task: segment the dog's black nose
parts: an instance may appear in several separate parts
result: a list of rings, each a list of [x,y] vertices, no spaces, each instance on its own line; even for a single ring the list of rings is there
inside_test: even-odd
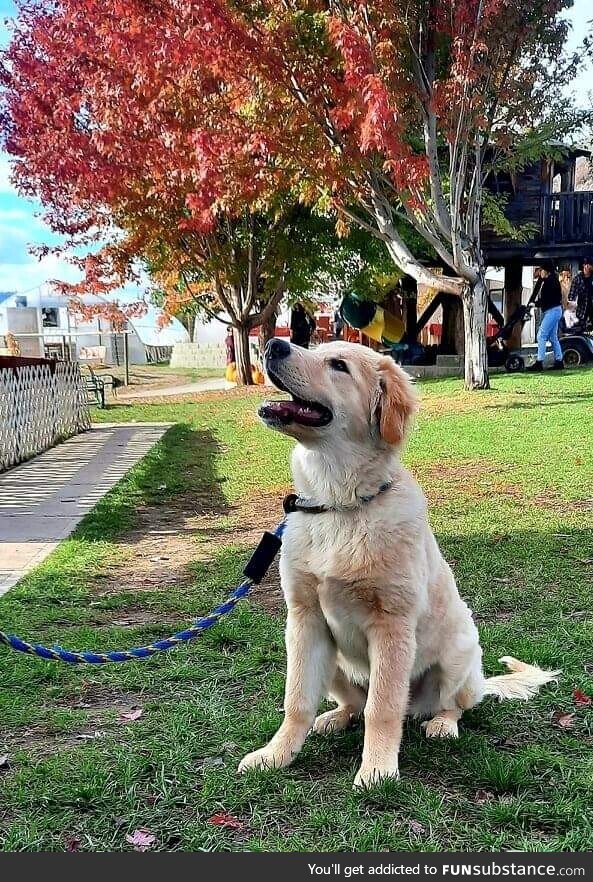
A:
[[[266,343],[265,354],[266,359],[273,359],[278,360],[283,359],[289,356],[291,351],[291,347],[289,342],[280,338],[273,338]]]

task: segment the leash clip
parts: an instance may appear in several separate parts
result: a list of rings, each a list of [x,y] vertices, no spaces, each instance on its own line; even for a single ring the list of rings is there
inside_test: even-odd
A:
[[[292,493],[287,495],[283,501],[283,508],[286,515],[290,514],[297,511],[309,514],[319,514],[327,512],[328,510],[326,506],[313,504],[308,505],[296,494]]]
[[[283,509],[286,515],[292,513],[297,510],[296,505],[298,498],[297,494],[292,493],[285,496],[283,502]]]

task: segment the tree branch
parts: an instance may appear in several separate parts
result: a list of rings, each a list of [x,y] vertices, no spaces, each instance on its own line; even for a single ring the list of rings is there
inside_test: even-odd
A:
[[[281,275],[281,279],[275,291],[271,296],[264,308],[250,317],[248,323],[250,329],[264,323],[273,313],[281,301],[284,294],[284,285],[285,267]]]
[[[379,229],[386,237],[386,246],[393,260],[400,269],[418,282],[449,293],[460,294],[463,288],[464,283],[462,279],[436,275],[426,268],[422,266],[412,254],[398,232],[392,221],[390,206],[379,192],[372,191],[372,199],[376,218]]]

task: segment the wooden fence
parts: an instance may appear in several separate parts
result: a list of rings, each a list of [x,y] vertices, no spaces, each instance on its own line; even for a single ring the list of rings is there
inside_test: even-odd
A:
[[[77,364],[34,359],[0,357],[0,473],[59,443],[69,437],[90,428],[90,419],[84,384]]]

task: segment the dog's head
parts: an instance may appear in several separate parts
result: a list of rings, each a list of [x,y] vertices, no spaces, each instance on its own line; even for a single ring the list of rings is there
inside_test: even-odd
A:
[[[379,445],[400,445],[404,439],[408,425],[418,406],[416,395],[409,377],[389,356],[384,356],[357,344],[334,342],[322,345],[311,351],[295,346],[284,340],[276,338],[267,343],[265,358],[266,372],[276,387],[290,395],[289,399],[266,402],[259,410],[260,417],[268,426],[296,438],[308,447],[329,438],[340,438],[359,443],[371,441]]]

